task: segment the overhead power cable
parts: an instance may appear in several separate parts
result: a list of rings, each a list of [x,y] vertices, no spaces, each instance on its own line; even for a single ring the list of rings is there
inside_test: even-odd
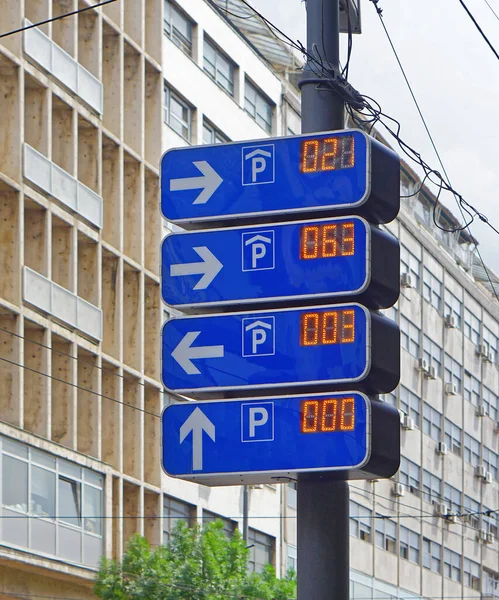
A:
[[[477,29],[492,51],[497,59],[499,59],[499,54],[494,47],[488,38],[467,6],[463,0],[458,0],[474,24]]]
[[[489,0],[484,0],[486,4],[495,17],[499,20],[499,16],[495,11],[491,5],[488,1]]]
[[[88,11],[117,1],[118,0],[105,0],[97,4],[96,4],[60,15],[56,17],[51,18],[32,24],[7,32],[0,34],[0,39],[6,37],[43,25],[62,19]]]

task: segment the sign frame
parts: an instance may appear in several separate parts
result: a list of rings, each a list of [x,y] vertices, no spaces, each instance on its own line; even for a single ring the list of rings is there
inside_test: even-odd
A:
[[[294,481],[298,478],[343,480],[374,479],[393,476],[398,471],[400,458],[395,451],[400,444],[399,413],[397,409],[386,403],[373,399],[358,391],[347,390],[343,392],[300,394],[296,395],[255,397],[233,400],[215,400],[196,402],[181,402],[166,406],[162,413],[161,436],[161,465],[164,472],[171,477],[209,486],[271,484]],[[167,411],[173,413],[180,406],[194,407],[192,412],[198,408],[202,411],[204,407],[219,404],[227,406],[267,402],[285,402],[342,397],[355,394],[364,400],[366,409],[365,453],[362,461],[355,465],[309,468],[295,468],[272,470],[246,470],[197,472],[193,470],[183,473],[168,471],[166,456],[170,451],[172,456],[179,449],[168,449],[168,440],[165,436]],[[381,429],[391,431],[393,435],[380,434]],[[206,444],[212,444],[211,440],[205,440]],[[329,434],[321,433],[321,437]],[[259,443],[254,441],[251,445]],[[297,430],[298,435],[303,435]]]
[[[186,229],[197,229],[210,228],[213,222],[222,222],[228,226],[273,220],[296,220],[300,214],[323,216],[341,216],[354,212],[374,224],[387,223],[396,218],[400,208],[400,159],[396,153],[360,129],[352,129],[329,131],[291,136],[285,136],[198,146],[178,147],[169,149],[162,155],[160,170],[161,212],[165,219]],[[330,135],[362,135],[366,147],[365,164],[365,187],[362,197],[356,201],[319,205],[315,203],[290,208],[285,206],[268,210],[242,210],[232,213],[227,213],[227,209],[215,211],[205,209],[212,197],[223,190],[223,178],[213,169],[205,155],[214,149],[219,153],[232,146],[239,149],[277,145],[299,139],[315,139]],[[181,194],[195,190],[190,203],[201,207],[199,216],[195,214],[180,216],[172,213],[168,206],[168,198],[170,194]],[[175,153],[186,153],[180,164],[190,162],[193,167],[183,178],[167,178],[168,167],[164,165],[173,158]],[[215,181],[210,186],[211,195],[206,199],[203,178]],[[272,180],[253,186],[260,189],[271,188],[275,182],[275,175]],[[290,189],[278,191],[283,196],[295,197],[295,193]],[[196,187],[186,187],[181,184],[182,180],[195,182]],[[171,189],[172,182],[178,182],[176,189]],[[224,193],[228,195],[233,194],[233,190],[229,190]],[[241,183],[240,188],[249,187]],[[289,185],[288,179],[282,179]]]
[[[250,394],[265,394],[272,390],[278,393],[297,393],[309,390],[315,392],[346,389],[344,386],[371,394],[387,393],[393,390],[398,384],[400,377],[400,330],[395,322],[370,310],[363,305],[353,302],[343,304],[319,305],[278,309],[209,314],[174,317],[164,323],[161,333],[161,377],[164,388],[173,393],[198,398],[214,397],[209,394],[221,394],[225,397],[244,397]],[[240,318],[241,322],[246,319],[272,318],[276,313],[322,311],[330,308],[334,311],[347,307],[357,307],[364,313],[366,322],[365,335],[365,348],[366,358],[363,373],[353,378],[343,378],[255,383],[193,387],[170,387],[165,376],[166,351],[165,330],[176,326],[171,324],[179,321],[195,323],[201,319]],[[182,337],[174,341],[175,348],[170,352],[168,360],[175,370],[179,370],[172,360],[181,365],[177,357],[187,350],[194,350],[193,356],[187,356],[187,361],[202,359],[207,360],[225,358],[224,346],[211,340],[214,345],[198,347],[197,337],[201,332],[191,331],[184,334],[180,333]],[[212,369],[219,371],[221,367],[217,364]],[[206,355],[206,348],[210,349],[211,355]],[[241,358],[247,358],[243,351]],[[186,368],[182,367],[183,371],[188,375]],[[180,373],[180,377],[185,378],[184,373]],[[200,371],[196,368],[194,374]]]
[[[331,299],[356,301],[372,309],[387,308],[395,303],[399,297],[400,261],[400,247],[398,241],[389,234],[371,226],[364,218],[356,215],[322,219],[271,223],[231,228],[220,228],[191,232],[172,232],[163,239],[161,251],[161,278],[162,298],[165,303],[175,309],[193,313],[203,310],[238,310],[244,307],[256,306],[269,307],[285,302],[287,306],[303,305],[311,301],[318,303],[327,302]],[[186,285],[182,282],[182,292],[187,301],[177,302],[171,290],[175,289],[176,296],[181,283],[174,280],[171,271],[174,266],[178,269],[179,264],[170,264],[179,260],[175,255],[175,244],[181,247],[183,239],[191,239],[193,248],[192,257],[196,256],[195,252],[203,248],[212,263],[204,262],[206,271],[210,268],[216,273],[210,283],[203,288],[203,292],[197,291],[193,283],[192,297],[208,297],[211,292],[208,288],[211,284],[218,291],[219,280],[228,275],[223,271],[224,264],[217,259],[223,260],[212,247],[218,242],[217,238],[226,238],[232,240],[240,233],[241,238],[248,232],[274,228],[275,238],[285,236],[287,228],[293,234],[293,228],[298,228],[308,225],[318,226],[349,221],[360,223],[365,229],[365,257],[364,261],[365,277],[362,285],[353,290],[348,289],[333,291],[329,290],[317,292],[312,291],[302,294],[267,295],[236,297],[222,300],[216,299],[202,301],[194,300],[188,301]],[[289,271],[295,271],[294,266],[301,266],[306,279],[309,261],[295,258],[291,261],[284,255],[284,264],[273,268],[275,272],[289,277]],[[321,281],[333,278],[334,264],[326,261],[336,261],[334,257],[329,259],[320,257],[314,267],[320,271]],[[267,275],[261,274],[264,269],[249,272],[242,269],[243,276],[238,272],[241,283],[246,279],[252,287],[251,277],[264,279]],[[194,274],[189,272],[190,264],[199,265],[194,281],[200,281],[204,263],[185,263],[186,278]],[[276,242],[273,251],[285,252]],[[213,241],[212,245],[205,241],[211,237]],[[196,244],[207,244],[196,249]],[[339,256],[338,260],[349,260]],[[239,243],[237,252],[242,251]],[[196,238],[203,241],[195,242]]]

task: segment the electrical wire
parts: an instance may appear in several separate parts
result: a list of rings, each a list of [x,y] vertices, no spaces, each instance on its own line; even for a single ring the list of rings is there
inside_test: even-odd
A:
[[[463,0],[458,0],[463,7],[466,12],[485,41],[494,54],[497,59],[499,59],[499,54],[494,47],[484,32],[471,12]]]
[[[79,14],[117,1],[118,0],[105,0],[101,2],[81,9],[79,9],[42,21],[7,32],[0,34],[0,39],[12,35],[43,25],[65,18]]]
[[[484,1],[490,10],[496,18],[497,19],[499,20],[499,16],[495,11],[491,5],[488,1],[489,0],[484,0]]]

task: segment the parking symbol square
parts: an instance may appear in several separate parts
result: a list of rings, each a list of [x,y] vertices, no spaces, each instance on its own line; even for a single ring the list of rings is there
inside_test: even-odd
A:
[[[275,354],[275,317],[246,318],[242,318],[242,338],[243,336],[242,353],[242,357],[263,356],[270,356]]]
[[[263,231],[255,231],[247,232],[242,234],[242,271],[270,270],[275,268],[275,257],[274,230],[265,230]]]
[[[261,442],[274,440],[274,402],[253,402],[241,404],[241,442]]]
[[[274,183],[275,179],[275,148],[274,144],[266,144],[259,146],[250,146],[242,148],[242,186],[266,184]]]

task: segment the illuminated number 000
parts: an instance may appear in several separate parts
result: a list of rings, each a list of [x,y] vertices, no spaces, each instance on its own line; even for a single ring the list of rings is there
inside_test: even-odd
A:
[[[337,398],[332,398],[324,400],[306,400],[301,403],[301,432],[306,433],[344,431],[350,431],[354,430],[355,424],[355,405],[353,397]]]

